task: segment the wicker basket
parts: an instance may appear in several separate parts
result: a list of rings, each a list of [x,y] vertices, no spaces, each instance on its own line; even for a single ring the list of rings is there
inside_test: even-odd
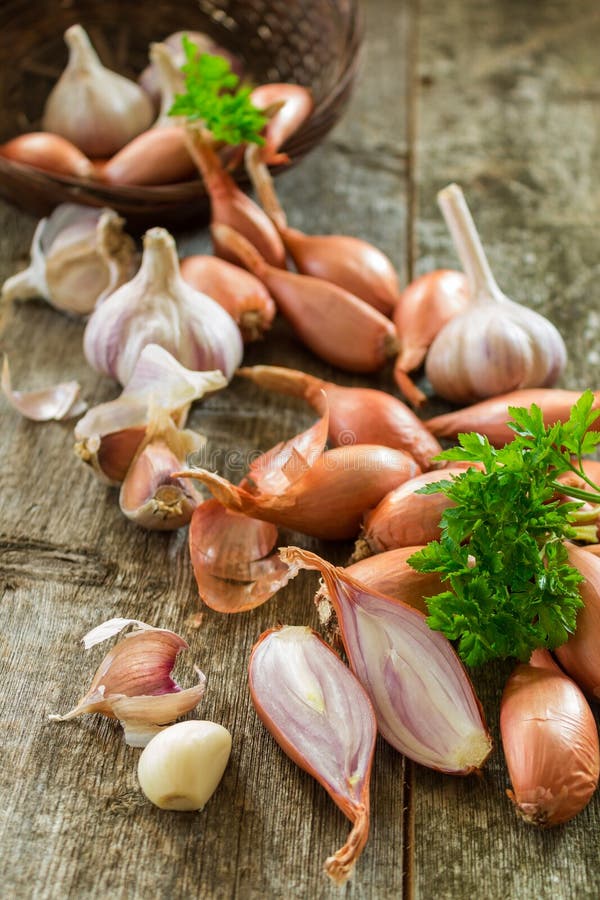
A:
[[[284,147],[295,163],[317,144],[338,120],[349,98],[356,69],[361,33],[358,0],[176,0],[154,0],[148,5],[137,0],[1,0],[0,11],[0,143],[26,131],[38,130],[45,99],[67,61],[63,32],[78,21],[86,28],[105,65],[133,78],[147,65],[148,44],[178,30],[203,31],[243,59],[249,77],[256,82],[289,81],[312,87],[316,107],[308,120]],[[96,206],[109,206],[121,212],[133,227],[145,227],[151,224],[175,225],[207,217],[208,199],[200,180],[156,187],[110,186],[82,179],[57,176],[0,158],[0,194],[18,206],[38,215],[47,214],[56,204],[70,200]]]

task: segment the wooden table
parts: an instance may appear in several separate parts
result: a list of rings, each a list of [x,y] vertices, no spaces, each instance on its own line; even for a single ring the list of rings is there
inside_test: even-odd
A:
[[[115,490],[102,487],[72,455],[72,423],[37,425],[23,420],[2,402],[1,661],[2,665],[1,894],[21,898],[323,898],[340,896],[321,873],[322,862],[344,841],[349,825],[318,785],[286,758],[260,724],[249,701],[245,676],[249,650],[259,633],[276,622],[317,624],[312,598],[317,578],[305,572],[269,603],[252,612],[228,618],[206,610],[195,620],[199,605],[189,563],[185,529],[169,536],[138,530],[119,514]],[[312,232],[350,232],[374,241],[394,258],[404,282],[416,273],[457,263],[435,199],[437,190],[452,180],[463,185],[500,284],[507,293],[552,317],[569,342],[570,362],[561,384],[573,388],[596,387],[600,347],[599,261],[600,169],[598,58],[600,15],[597,0],[570,2],[368,0],[365,4],[368,32],[357,92],[343,122],[318,151],[277,183],[293,224]],[[474,677],[497,748],[481,778],[451,779],[410,764],[380,740],[372,782],[373,832],[345,896],[349,898],[592,898],[599,897],[600,794],[572,824],[545,833],[519,822],[503,792],[508,785],[497,729],[499,695],[510,664],[475,671]],[[202,814],[167,814],[152,807],[138,792],[135,769],[139,752],[125,746],[119,726],[97,716],[55,725],[47,714],[66,711],[85,690],[104,649],[83,652],[79,638],[96,623],[115,615],[131,616],[181,631],[192,647],[179,669],[186,685],[192,681],[192,660],[208,674],[208,689],[198,715],[224,723],[233,733],[233,753],[221,787]],[[86,368],[81,348],[82,327],[39,302],[4,310],[3,349],[10,352],[15,385],[27,387],[77,376],[92,404],[116,395],[115,385]],[[190,426],[206,432],[228,475],[228,449],[264,449],[310,424],[310,410],[237,381],[193,410]],[[360,383],[314,360],[280,322],[264,343],[247,348],[246,364],[265,362],[295,366],[346,383]],[[5,204],[0,206],[0,278],[10,275],[26,256],[34,220]],[[287,534],[284,540],[302,543],[341,564],[351,548]],[[177,236],[182,253],[209,247],[205,231]],[[390,372],[368,382],[392,390]]]

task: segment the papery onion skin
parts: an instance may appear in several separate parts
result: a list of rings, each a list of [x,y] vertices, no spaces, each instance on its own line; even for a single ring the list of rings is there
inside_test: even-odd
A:
[[[438,437],[456,438],[458,434],[474,431],[485,435],[494,446],[501,447],[513,440],[514,432],[506,425],[510,418],[508,407],[529,407],[534,403],[541,408],[545,426],[552,425],[559,421],[567,421],[572,407],[580,398],[582,392],[557,389],[538,389],[512,391],[475,404],[469,407],[431,418],[424,423],[429,430]],[[595,391],[592,409],[600,409],[600,391]],[[591,430],[600,430],[600,419],[597,419]]]
[[[355,824],[345,845],[325,862],[325,870],[335,883],[342,884],[350,875],[367,840],[369,827],[369,783],[377,731],[374,713],[366,692],[333,651],[311,629],[301,626],[282,626],[263,633],[253,648],[249,666],[249,683],[252,700],[260,719],[287,755],[321,784],[344,814]]]
[[[526,822],[543,827],[559,825],[571,819],[586,806],[597,787],[600,769],[600,754],[597,730],[593,714],[583,694],[576,684],[559,669],[546,651],[535,651],[529,664],[519,664],[509,679],[501,699],[500,724],[503,746],[512,787],[507,793],[519,814]]]
[[[298,370],[272,366],[255,366],[239,369],[237,374],[247,378],[264,387],[302,398],[312,406],[318,413],[322,413],[326,401],[329,409],[329,441],[332,446],[346,446],[354,443],[377,444],[402,450],[411,454],[423,470],[435,467],[433,457],[441,452],[441,446],[425,427],[419,418],[404,404],[391,394],[370,388],[348,387],[325,381]]]
[[[587,695],[600,701],[600,558],[574,545],[568,545],[569,563],[577,569],[585,579],[579,586],[580,594],[584,604],[577,614],[576,629],[567,642],[554,650],[559,663]]]

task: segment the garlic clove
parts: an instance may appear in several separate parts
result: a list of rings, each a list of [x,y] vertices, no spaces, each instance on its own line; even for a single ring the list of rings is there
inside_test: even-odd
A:
[[[374,707],[379,731],[390,744],[416,762],[446,773],[466,775],[479,770],[491,751],[491,739],[483,718],[481,706],[464,668],[449,641],[440,633],[428,628],[425,615],[413,608],[363,585],[345,572],[307,551],[289,547],[280,551],[283,560],[297,571],[304,568],[318,570],[322,576],[339,620],[343,643],[353,671],[365,689]]]
[[[143,348],[151,343],[157,343],[171,353],[182,365],[195,370],[220,369],[227,379],[231,378],[242,357],[243,345],[239,329],[229,314],[211,298],[197,291],[184,281],[180,274],[175,244],[171,235],[164,228],[153,228],[144,235],[144,250],[140,269],[130,281],[120,287],[97,307],[88,322],[84,336],[84,350],[87,360],[94,369],[117,379],[124,385],[128,383]]]
[[[207,721],[192,720],[175,724],[164,730],[147,745],[140,756],[137,770],[140,787],[148,799],[161,809],[185,811],[201,810],[213,794],[222,778],[230,756],[232,741],[229,731],[219,724]]]
[[[201,497],[192,484],[172,477],[172,473],[185,464],[188,455],[198,451],[205,443],[205,438],[191,431],[180,431],[174,424],[168,411],[157,409],[152,413],[143,442],[141,443],[122,483],[119,498],[119,504],[122,512],[137,525],[152,530],[174,530],[188,523]]]
[[[421,421],[404,403],[386,392],[369,388],[347,387],[324,381],[301,371],[280,367],[262,366],[240,368],[236,374],[249,379],[260,386],[304,399],[319,413],[323,412],[325,401],[329,408],[329,427],[328,438],[330,445],[337,446],[353,444],[377,444],[405,451],[412,455],[422,469],[429,469],[440,465],[432,460],[442,449],[438,441],[434,438]]]
[[[69,60],[66,68],[47,99],[42,120],[44,130],[60,135],[69,140],[84,153],[97,157],[107,157],[118,151],[137,135],[149,127],[153,117],[152,105],[144,91],[135,83],[105,68],[100,61],[84,29],[79,25],[72,25],[65,33],[65,40],[69,49]]]
[[[541,408],[545,426],[553,425],[558,421],[567,421],[572,407],[581,396],[579,391],[537,388],[514,391],[479,402],[469,407],[431,418],[424,423],[429,430],[438,437],[455,438],[460,433],[475,431],[485,435],[494,446],[501,447],[513,440],[514,433],[507,424],[511,417],[509,411],[510,407],[530,407],[533,403]],[[600,391],[596,391],[592,409],[600,409]],[[591,430],[600,430],[600,420],[596,420]]]
[[[338,367],[353,372],[370,372],[379,370],[396,351],[395,331],[391,321],[359,298],[342,288],[324,280],[286,271],[270,265],[254,246],[240,234],[226,224],[218,224],[211,227],[214,242],[242,261],[249,270],[264,282],[279,308],[298,336],[317,356]]]
[[[81,388],[77,381],[65,382],[46,388],[28,392],[13,390],[12,385],[8,360],[5,355],[3,363],[1,382],[2,391],[10,404],[15,409],[25,417],[34,421],[48,421],[53,419],[59,421],[80,416],[87,408],[87,403],[79,397]]]
[[[114,485],[122,482],[145,435],[152,408],[167,410],[177,426],[183,427],[191,403],[208,393],[226,386],[227,381],[220,371],[195,372],[185,368],[164,349],[154,344],[149,344],[143,350],[128,384],[118,398],[92,408],[77,424],[75,430],[76,452],[84,462],[88,463],[102,480]]]
[[[181,276],[195,289],[205,293],[221,305],[233,317],[240,329],[245,343],[261,338],[270,327],[276,312],[275,303],[261,281],[247,271],[216,256],[195,255],[182,259],[181,264]]]
[[[150,58],[157,79],[160,98],[160,107],[158,116],[152,127],[162,127],[175,124],[183,124],[183,117],[174,118],[169,116],[169,112],[174,102],[176,95],[184,92],[185,84],[185,78],[183,72],[176,65],[170,48],[164,43],[155,42],[150,45]]]
[[[89,159],[72,143],[59,135],[46,132],[34,132],[20,135],[0,146],[0,156],[15,162],[43,170],[56,175],[87,179],[96,178],[96,170],[93,162]]]
[[[452,235],[469,282],[469,304],[466,310],[453,318],[440,330],[430,347],[426,362],[426,373],[436,393],[454,403],[467,403],[521,388],[548,387],[555,383],[566,363],[566,350],[563,340],[554,325],[541,315],[508,299],[500,290],[492,274],[462,192],[457,185],[450,185],[438,194],[438,201]]]
[[[126,741],[133,746],[143,746],[159,726],[169,723],[197,706],[204,693],[206,679],[198,669],[199,684],[184,690],[170,677],[176,658],[181,651],[188,648],[186,641],[172,631],[154,628],[136,620],[126,619],[112,619],[92,630],[84,639],[86,648],[106,639],[131,624],[135,624],[137,628],[114,646],[98,667],[88,691],[75,707],[64,715],[51,715],[51,721],[64,721],[89,713],[100,713],[110,718],[118,718],[126,730]],[[145,743],[131,743],[134,738]],[[127,730],[131,725],[131,733],[127,735]]]
[[[87,315],[104,296],[132,277],[137,267],[137,256],[134,242],[123,230],[124,220],[110,209],[96,210],[74,204],[62,204],[55,209],[50,217],[39,222],[33,237],[30,253],[31,259],[29,267],[6,281],[2,288],[2,299],[26,300],[35,297],[42,297],[59,310],[77,315]]]
[[[252,700],[260,719],[287,755],[321,784],[354,826],[343,847],[325,861],[325,871],[336,884],[343,884],[352,873],[355,864],[367,841],[369,828],[369,785],[377,730],[372,706],[364,689],[331,649],[309,628],[302,626],[282,626],[263,633],[253,648],[249,666],[249,683]]]
[[[256,607],[265,602],[289,581],[288,568],[276,554],[268,555],[277,542],[277,528],[269,523],[242,515],[225,508],[218,501],[210,499],[200,504],[194,512],[190,523],[189,538],[190,556],[200,598],[205,605],[219,612],[228,613],[242,612]]]

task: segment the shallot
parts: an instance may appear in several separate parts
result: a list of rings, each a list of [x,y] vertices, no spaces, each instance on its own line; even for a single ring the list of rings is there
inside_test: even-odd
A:
[[[354,826],[344,846],[325,861],[325,871],[337,885],[348,879],[367,841],[369,828],[369,784],[377,730],[372,706],[364,689],[331,649],[310,628],[299,626],[282,626],[263,633],[253,648],[249,666],[249,683],[252,700],[260,719],[287,755],[320,783]]]
[[[94,178],[97,173],[93,162],[72,143],[61,136],[46,132],[33,132],[18,136],[0,146],[0,156],[12,161],[46,171],[56,175],[87,179]]]
[[[578,686],[560,670],[547,651],[535,650],[528,664],[519,664],[507,682],[501,701],[500,724],[503,747],[512,787],[507,793],[518,813],[526,822],[544,827],[562,824],[577,815],[588,803],[597,787],[600,768],[600,754],[597,728],[592,711]]]
[[[569,563],[577,569],[584,579],[579,586],[583,607],[578,611],[576,629],[567,642],[556,648],[554,652],[561,666],[585,693],[596,700],[600,700],[600,655],[598,649],[600,642],[600,558],[573,545],[569,545],[568,550]]]

